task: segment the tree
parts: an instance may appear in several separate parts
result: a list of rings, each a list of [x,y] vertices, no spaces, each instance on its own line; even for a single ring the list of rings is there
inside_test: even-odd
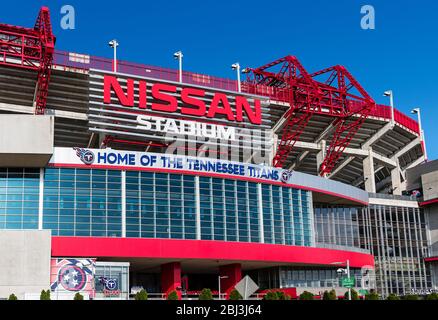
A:
[[[269,291],[264,295],[263,299],[266,300],[278,300],[279,298],[276,292],[274,291]]]
[[[386,300],[390,300],[394,301],[396,300],[400,300],[400,297],[397,295],[392,293],[390,294],[389,294],[387,298],[386,299]]]
[[[213,296],[211,290],[207,288],[203,288],[199,296],[199,300],[213,300]]]
[[[9,300],[18,300],[17,296],[15,294],[11,294],[8,299]]]
[[[179,298],[178,293],[174,290],[170,292],[167,296],[167,300],[179,300]]]
[[[50,290],[44,291],[46,290],[42,290],[40,296],[40,300],[51,300],[50,294]]]
[[[365,296],[365,300],[379,300],[380,298],[378,293],[377,293],[373,290],[372,290],[366,295]]]
[[[148,299],[148,295],[146,291],[146,290],[143,289],[141,290],[135,294],[135,295],[134,299],[137,300],[146,300]]]
[[[314,294],[311,293],[307,291],[304,291],[300,296],[300,300],[314,300]]]
[[[357,292],[353,289],[351,289],[351,300],[359,300],[359,296]],[[344,293],[344,299],[347,300],[349,299],[349,291],[346,291],[345,295]]]
[[[438,300],[438,293],[433,293],[428,295],[427,294],[426,300]]]
[[[84,300],[84,296],[78,292],[77,292],[74,297],[74,300]]]
[[[230,292],[229,299],[230,300],[242,300],[243,298],[241,294],[235,289],[234,289]]]

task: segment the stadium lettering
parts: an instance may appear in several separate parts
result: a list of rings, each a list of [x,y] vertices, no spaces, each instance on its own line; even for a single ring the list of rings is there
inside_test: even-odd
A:
[[[114,92],[120,104],[126,107],[136,107],[140,109],[147,109],[147,98],[150,93],[155,102],[151,103],[151,110],[173,113],[177,112],[181,114],[195,116],[211,118],[217,118],[218,115],[223,115],[230,121],[244,122],[244,114],[246,114],[250,122],[258,125],[262,123],[261,114],[261,105],[260,100],[254,99],[254,106],[251,106],[246,97],[238,96],[234,97],[235,111],[232,110],[229,99],[225,93],[215,93],[210,101],[205,102],[206,93],[203,89],[187,88],[182,88],[180,96],[178,93],[177,86],[169,84],[158,83],[154,84],[149,92],[146,81],[142,80],[136,81],[127,78],[126,89],[124,91],[116,76],[104,75],[104,104],[111,104],[111,95]],[[137,84],[138,96],[137,102],[134,94]]]

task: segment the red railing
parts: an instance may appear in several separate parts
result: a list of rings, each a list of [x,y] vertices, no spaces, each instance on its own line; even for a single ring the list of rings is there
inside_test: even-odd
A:
[[[96,69],[107,71],[113,71],[113,60],[106,58],[82,55],[73,55],[70,52],[56,51],[54,58],[54,65],[83,70]],[[160,79],[171,81],[179,81],[179,70],[153,66],[123,61],[119,60],[117,64],[117,70],[118,72],[132,75]],[[237,81],[229,79],[215,77],[208,75],[184,71],[183,74],[183,82],[185,83],[232,91],[237,91]]]
[[[419,134],[419,125],[417,121],[406,115],[400,111],[394,108],[394,120],[399,124],[418,134]],[[376,105],[371,111],[370,116],[382,118],[387,119],[391,119],[392,117],[391,110],[391,106],[381,105]],[[351,102],[351,107],[353,111],[361,107],[362,106],[358,103]]]
[[[97,69],[107,71],[113,71],[113,60],[108,58],[97,57],[85,55],[80,55],[62,51],[55,51],[54,58],[54,65],[81,70]],[[118,61],[117,72],[133,75],[173,81],[178,81],[178,70],[147,65],[123,61]],[[183,82],[189,84],[199,85],[207,87],[232,91],[237,91],[237,80],[221,78],[197,73],[183,71]],[[290,92],[286,89],[250,84],[242,82],[242,92],[262,96],[268,97],[273,100],[288,103],[290,100]],[[394,117],[396,122],[419,134],[419,127],[418,122],[396,109],[394,109]],[[391,119],[391,107],[383,105],[376,105],[371,112],[370,116],[387,119]],[[352,110],[361,108],[361,104],[352,101],[351,106]]]

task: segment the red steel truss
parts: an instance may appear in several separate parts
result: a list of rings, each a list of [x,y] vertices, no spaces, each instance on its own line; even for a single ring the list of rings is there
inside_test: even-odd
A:
[[[259,93],[266,92],[265,86],[272,87],[272,91],[267,94],[274,100],[286,101],[290,104],[290,108],[283,118],[285,122],[281,139],[278,146],[277,152],[273,160],[273,166],[282,167],[308,124],[313,114],[323,114],[336,118],[334,124],[335,132],[327,149],[325,158],[319,169],[319,174],[323,176],[331,172],[347,146],[375,106],[375,102],[347,70],[341,66],[334,66],[312,74],[307,72],[295,56],[287,56],[256,69],[249,69],[248,78],[244,87],[248,91],[252,93]]]
[[[0,24],[0,65],[10,66],[30,70],[37,71],[37,79],[34,102],[35,104],[35,114],[44,114],[47,98],[51,70],[53,58],[55,42],[55,38],[52,32],[52,28],[50,20],[50,13],[48,7],[41,7],[39,14],[33,29],[13,26],[5,24]]]

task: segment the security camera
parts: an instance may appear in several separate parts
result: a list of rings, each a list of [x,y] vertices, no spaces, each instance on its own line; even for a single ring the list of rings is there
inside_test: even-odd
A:
[[[174,53],[174,58],[176,59],[184,57],[183,56],[182,52],[180,51]]]
[[[339,274],[343,274],[344,273],[344,269],[340,268],[338,269],[337,270],[338,275]]]

